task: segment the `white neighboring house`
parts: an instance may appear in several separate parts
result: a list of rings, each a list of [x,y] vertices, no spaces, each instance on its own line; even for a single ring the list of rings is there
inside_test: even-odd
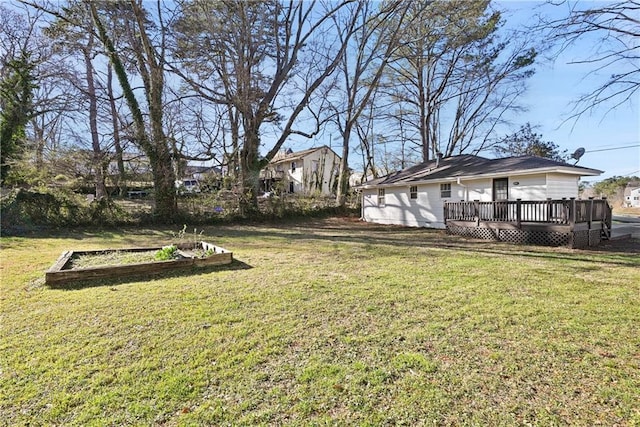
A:
[[[624,192],[624,207],[640,207],[640,187],[626,186]]]
[[[422,227],[445,228],[444,213],[444,202],[449,201],[463,201],[540,200],[578,197],[578,184],[581,176],[599,176],[603,171],[578,166],[543,158],[528,156],[491,159],[470,155],[459,155],[423,163],[363,184],[359,187],[362,191],[362,217],[365,221],[377,223]]]
[[[184,179],[175,181],[175,186],[178,194],[193,194],[201,192],[199,181],[195,179],[191,178],[186,178]]]
[[[289,150],[278,153],[274,158],[260,173],[260,186],[263,191],[270,192],[278,189],[290,193],[331,195],[334,191],[339,171],[340,158],[333,150],[325,146],[297,152]]]

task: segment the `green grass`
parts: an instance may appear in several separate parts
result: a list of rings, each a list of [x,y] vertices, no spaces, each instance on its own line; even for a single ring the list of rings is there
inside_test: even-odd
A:
[[[413,425],[640,425],[640,249],[636,242],[589,251],[512,245],[466,240],[435,231],[376,226],[336,219],[276,226],[206,227],[202,239],[234,251],[234,265],[142,280],[97,283],[92,286],[52,289],[43,285],[43,273],[63,251],[166,244],[171,241],[172,230],[75,231],[40,237],[1,238],[0,424],[14,425]]]

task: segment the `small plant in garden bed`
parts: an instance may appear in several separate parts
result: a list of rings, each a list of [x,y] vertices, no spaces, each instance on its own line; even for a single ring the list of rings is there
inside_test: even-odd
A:
[[[182,229],[173,235],[174,239],[177,241],[176,245],[181,251],[185,251],[181,253],[198,258],[206,258],[216,253],[215,250],[211,248],[207,249],[203,247],[201,241],[204,230],[198,232],[197,228],[194,228],[192,234],[187,234],[187,225],[185,224]],[[179,254],[177,252],[174,257]]]
[[[183,246],[183,244],[187,244],[192,248],[190,249],[196,250],[200,249],[200,245],[201,237],[204,231],[204,229],[198,233],[196,228],[193,229],[193,233],[190,238],[186,231],[187,225],[185,224],[181,230],[176,234],[174,234],[174,238],[178,241],[178,245]]]
[[[209,249],[205,250],[202,248],[198,248],[191,250],[187,251],[188,254],[192,254],[197,258],[206,258],[216,253],[213,249]]]
[[[160,261],[169,260],[176,258],[178,254],[177,253],[178,248],[174,245],[170,245],[172,246],[166,246],[161,249],[155,253],[155,259]]]

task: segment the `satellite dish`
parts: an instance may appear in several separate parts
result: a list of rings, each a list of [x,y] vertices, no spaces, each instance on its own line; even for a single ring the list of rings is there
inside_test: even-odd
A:
[[[583,147],[579,147],[571,156],[571,158],[575,159],[577,161],[573,164],[577,164],[579,160],[585,153],[585,149]]]

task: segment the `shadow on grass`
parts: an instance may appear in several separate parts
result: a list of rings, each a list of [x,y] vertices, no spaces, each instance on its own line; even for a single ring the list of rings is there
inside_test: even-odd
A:
[[[147,240],[153,237],[160,242],[169,244],[172,240],[176,240],[174,236],[178,234],[176,230],[165,227],[150,228],[133,227],[125,227],[89,228],[78,227],[72,228],[43,229],[37,232],[32,232],[20,235],[11,235],[1,234],[2,239],[2,249],[9,249],[16,245],[23,245],[18,243],[21,240],[26,241],[31,238],[42,240],[56,240],[63,239],[83,242],[82,241],[94,239],[107,240],[117,240],[123,244],[129,244],[132,246],[139,246],[138,242],[142,239]]]
[[[323,219],[310,219],[257,224],[247,224],[203,225],[202,229],[214,242],[216,238],[249,238],[253,239],[272,238],[296,241],[327,241],[335,243],[352,243],[376,245],[388,245],[408,250],[415,247],[442,250],[454,250],[491,255],[575,261],[627,266],[640,266],[640,240],[633,239],[605,241],[601,245],[585,249],[571,249],[563,247],[534,246],[465,238],[446,234],[444,230],[429,229],[367,223],[354,218],[334,217]],[[123,242],[136,243],[141,237],[148,238],[155,235],[158,240],[169,241],[176,231],[167,226],[153,228],[122,228],[50,230],[41,234],[39,238],[67,238],[79,240],[97,238],[119,239]],[[11,246],[11,241],[6,241],[3,246]]]
[[[191,268],[185,268],[169,271],[147,274],[141,274],[103,279],[87,280],[80,280],[62,284],[48,285],[49,289],[64,290],[78,290],[96,287],[115,286],[138,281],[142,281],[146,282],[154,280],[158,280],[206,274],[222,271],[247,270],[254,267],[236,259],[234,259],[231,264],[206,266]]]
[[[351,227],[311,224],[306,227],[282,229],[275,227],[269,229],[231,230],[226,236],[249,236],[259,238],[280,238],[290,240],[318,240],[336,243],[354,243],[387,245],[408,249],[415,247],[448,250],[456,250],[493,255],[575,261],[627,266],[640,266],[640,241],[633,239],[619,240],[604,242],[599,246],[582,249],[573,249],[562,247],[522,245],[487,240],[471,239],[446,234],[444,230],[390,226],[362,223]]]

